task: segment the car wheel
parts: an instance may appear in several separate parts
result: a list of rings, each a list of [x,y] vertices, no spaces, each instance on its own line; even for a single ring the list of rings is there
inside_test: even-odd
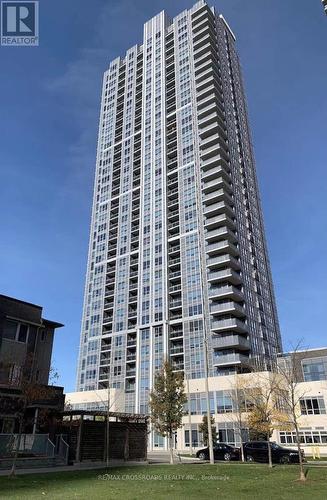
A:
[[[246,458],[246,461],[249,462],[254,462],[254,460],[252,456],[250,455],[249,454]]]
[[[230,461],[231,459],[231,454],[227,452],[227,453],[224,454],[224,460],[226,461]]]
[[[201,452],[200,454],[199,452],[198,458],[201,460],[206,460],[206,456],[205,453]]]
[[[289,464],[290,462],[290,457],[287,455],[285,455],[281,457],[280,460],[280,464]]]

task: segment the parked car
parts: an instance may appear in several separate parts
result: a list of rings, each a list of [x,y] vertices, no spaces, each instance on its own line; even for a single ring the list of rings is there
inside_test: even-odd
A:
[[[240,452],[239,448],[233,447],[227,444],[223,443],[218,443],[213,446],[214,456],[214,460],[223,460],[228,461],[235,460],[239,460],[240,456]],[[196,457],[203,460],[209,460],[209,447],[197,451]]]
[[[243,444],[245,460],[249,462],[254,461],[259,462],[263,462],[268,463],[269,459],[268,452],[268,441],[251,441]],[[271,442],[272,463],[277,463],[283,464],[294,463],[299,463],[299,455],[297,450],[286,448],[279,445],[277,443]],[[304,454],[302,451],[302,456],[304,459]]]

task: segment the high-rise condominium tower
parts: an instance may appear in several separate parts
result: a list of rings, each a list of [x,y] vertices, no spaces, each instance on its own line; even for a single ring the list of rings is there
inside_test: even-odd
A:
[[[162,12],[145,24],[143,45],[130,48],[123,59],[115,59],[104,74],[93,206],[77,384],[78,391],[110,387],[125,389],[125,411],[146,412],[154,374],[166,356],[177,370],[184,370],[188,378],[204,377],[204,359],[203,338],[207,335],[209,356],[209,375],[215,376],[256,369],[269,369],[275,361],[276,353],[282,350],[265,238],[241,74],[234,36],[226,21],[204,2],[200,2],[171,20]]]

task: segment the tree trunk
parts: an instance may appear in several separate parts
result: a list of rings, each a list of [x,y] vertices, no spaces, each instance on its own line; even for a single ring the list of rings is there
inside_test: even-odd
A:
[[[19,452],[21,442],[21,438],[23,427],[23,414],[20,418],[19,425],[19,429],[17,438],[17,442],[14,454],[12,465],[9,475],[9,477],[13,477],[15,476],[16,468],[16,464]]]
[[[269,439],[269,434],[267,438],[268,440],[268,457],[269,467],[271,468],[273,467],[272,460],[272,456],[271,443]]]
[[[169,438],[169,442],[170,458],[170,464],[174,464],[174,460],[173,449],[172,435],[170,435]]]
[[[240,448],[241,454],[241,461],[244,462],[245,462],[244,450],[243,443],[242,441],[241,444]]]
[[[296,423],[295,422],[295,427],[297,442],[297,448],[299,456],[299,460],[300,476],[300,481],[306,481],[306,477],[304,469],[303,458],[302,458],[300,442],[299,435],[298,426],[296,420],[297,419],[294,419]]]

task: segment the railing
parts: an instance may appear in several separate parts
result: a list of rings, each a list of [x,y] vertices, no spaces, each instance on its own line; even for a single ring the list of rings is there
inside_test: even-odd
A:
[[[183,331],[182,329],[180,330],[175,330],[170,332],[170,338],[178,337],[183,336]]]
[[[62,459],[65,464],[68,464],[69,450],[69,446],[68,444],[63,437],[63,435],[58,435],[60,436],[56,436],[57,440],[56,445],[56,455],[60,458]]]
[[[19,456],[44,456],[53,457],[55,453],[55,446],[49,438],[49,434],[0,434],[0,457],[12,457],[17,451]]]

